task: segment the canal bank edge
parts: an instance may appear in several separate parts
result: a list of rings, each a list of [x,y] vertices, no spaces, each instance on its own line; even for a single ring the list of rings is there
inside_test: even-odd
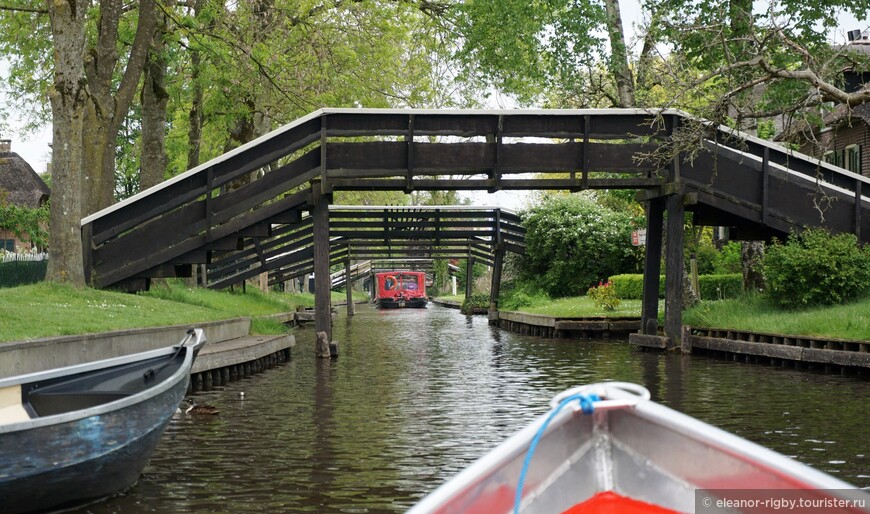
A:
[[[289,334],[264,336],[250,336],[251,318],[241,317],[224,320],[179,325],[119,330],[92,334],[50,337],[24,341],[10,342],[0,345],[0,377],[6,377],[83,363],[165,347],[177,343],[183,339],[188,329],[195,327],[205,330],[207,343],[200,353],[192,373],[199,373],[231,364],[239,364],[260,359],[273,353],[289,351],[295,344],[295,337]]]
[[[758,358],[776,363],[784,361],[799,363],[870,369],[870,341],[858,341],[808,336],[801,336],[683,326],[683,353],[729,355],[733,357]],[[640,318],[562,318],[512,311],[498,311],[498,328],[521,334],[550,338],[583,338],[626,339],[636,347],[664,350],[667,346],[667,339],[662,336],[650,336],[637,333],[640,327]]]

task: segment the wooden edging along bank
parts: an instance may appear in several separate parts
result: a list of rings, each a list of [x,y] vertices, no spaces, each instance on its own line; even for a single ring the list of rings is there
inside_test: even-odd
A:
[[[819,365],[838,368],[870,369],[870,341],[849,340],[811,336],[803,336],[683,326],[681,348],[676,349],[684,353],[719,356],[730,356],[735,360],[758,361],[783,365],[787,363],[814,366]],[[668,348],[668,338],[661,335],[645,335],[637,333],[640,328],[640,319],[627,317],[617,318],[558,318],[549,316],[500,310],[498,322],[500,328],[522,334],[548,338],[595,338],[628,339],[631,344],[643,348],[661,350]]]
[[[512,311],[499,311],[498,326],[506,330],[522,334],[550,338],[570,338],[574,337],[587,338],[627,338],[631,333],[640,330],[640,318],[634,317],[602,317],[562,318]]]
[[[756,332],[690,327],[684,327],[684,338],[688,339],[687,343],[692,354],[730,355],[734,358],[760,359],[772,364],[782,364],[786,362],[819,365],[870,369],[870,341],[850,340],[812,336],[798,336]]]

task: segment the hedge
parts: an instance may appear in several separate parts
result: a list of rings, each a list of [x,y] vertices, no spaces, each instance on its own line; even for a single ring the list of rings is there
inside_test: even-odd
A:
[[[741,274],[723,274],[719,275],[699,275],[699,285],[701,298],[705,300],[711,300],[737,297],[742,293],[743,281]],[[617,297],[621,299],[642,299],[643,279],[643,274],[622,274],[609,277],[609,279],[613,284]],[[659,283],[659,298],[664,298],[665,277],[661,275]]]
[[[0,262],[0,287],[14,287],[39,282],[44,280],[47,268],[48,260],[34,261],[18,261],[15,260],[7,262]]]
[[[700,295],[702,300],[713,300],[735,298],[740,296],[743,291],[743,279],[742,274],[720,274],[718,275],[699,275],[699,283]]]

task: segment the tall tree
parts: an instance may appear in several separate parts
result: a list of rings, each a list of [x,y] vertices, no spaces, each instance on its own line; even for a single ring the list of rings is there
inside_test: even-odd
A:
[[[619,0],[557,0],[532,4],[518,0],[466,0],[458,4],[453,19],[462,41],[458,55],[468,67],[469,73],[503,91],[513,92],[525,103],[541,102],[544,92],[557,91],[558,95],[547,95],[558,106],[566,105],[565,101],[580,100],[579,106],[632,106],[632,88],[638,103],[638,88],[650,88],[663,81],[667,86],[667,95],[655,95],[641,105],[687,108],[724,122],[729,115],[760,117],[798,110],[809,104],[831,101],[853,105],[870,101],[870,91],[848,93],[837,83],[843,67],[854,63],[856,57],[845,54],[842,47],[827,42],[827,35],[836,25],[839,13],[850,12],[862,19],[870,9],[870,0],[833,0],[823,5],[814,0],[781,0],[767,4],[742,0],[642,0],[646,26],[639,27],[640,55],[635,58],[623,50],[636,42],[626,42],[619,16]],[[757,90],[762,83],[765,90],[751,101],[740,102],[742,91]]]
[[[82,172],[82,160],[81,145],[83,130],[83,113],[87,97],[83,58],[85,39],[85,18],[88,2],[84,0],[72,0],[65,2],[49,2],[49,12],[54,54],[53,86],[49,95],[51,100],[53,131],[52,162],[53,183],[51,212],[49,225],[51,233],[51,254],[46,277],[49,281],[69,283],[78,286],[84,286],[82,243],[78,220],[81,209],[80,187]]]
[[[115,167],[115,143],[117,135],[134,99],[148,56],[157,25],[157,11],[154,0],[140,0],[135,25],[135,34],[127,52],[123,56],[119,48],[120,28],[125,12],[123,0],[101,0],[97,25],[96,43],[88,50],[85,62],[85,68],[88,79],[90,98],[85,113],[85,136],[82,142],[83,150],[83,216],[97,211],[114,203]],[[117,75],[123,62],[124,67],[118,82]]]
[[[169,96],[167,91],[166,77],[168,63],[165,40],[167,33],[167,17],[158,11],[158,28],[149,52],[149,56],[144,71],[140,100],[142,108],[142,148],[140,182],[140,189],[146,189],[163,181],[168,161],[165,144],[165,137]]]

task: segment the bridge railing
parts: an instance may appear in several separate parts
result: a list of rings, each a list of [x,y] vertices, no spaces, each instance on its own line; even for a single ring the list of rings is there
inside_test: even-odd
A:
[[[733,217],[722,223],[745,219],[783,233],[798,226],[825,224],[839,231],[855,231],[865,242],[870,236],[868,179],[721,127],[712,127],[706,141],[708,152],[675,163],[657,163],[649,158],[687,117],[678,111],[617,110],[469,111],[330,109],[318,111],[81,221],[87,273],[95,286],[104,287],[139,278],[170,275],[193,263],[214,263],[211,272],[219,284],[243,274],[281,269],[274,279],[301,271],[311,259],[307,240],[281,238],[299,228],[313,196],[336,190],[457,190],[630,188],[651,190],[653,195],[672,191],[661,186],[670,180],[684,184],[698,199],[697,210],[714,218],[722,211]],[[505,245],[516,245],[522,234],[507,227],[499,236]],[[468,230],[467,238],[480,237]]]

